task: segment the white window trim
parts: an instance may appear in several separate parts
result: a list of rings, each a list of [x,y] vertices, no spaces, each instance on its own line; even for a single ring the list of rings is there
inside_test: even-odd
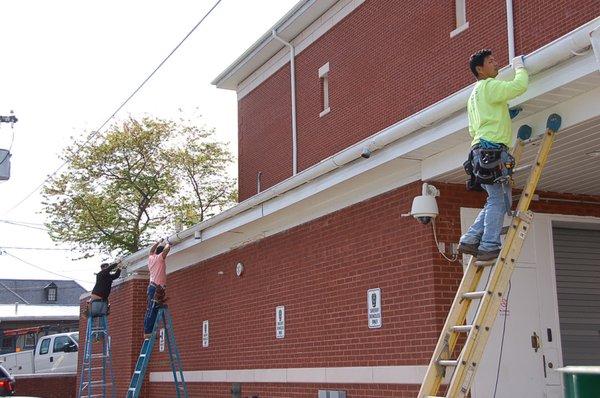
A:
[[[329,101],[329,85],[328,76],[330,68],[328,61],[327,63],[320,67],[318,71],[319,78],[323,80],[323,99],[324,109],[320,112],[319,117],[323,117],[331,111]]]
[[[451,38],[456,36],[467,29],[470,26],[466,19],[466,0],[455,0],[456,20],[456,29],[449,33]]]
[[[456,36],[462,32],[469,28],[469,24],[467,21],[466,23],[458,27],[450,33],[450,37],[452,38]]]

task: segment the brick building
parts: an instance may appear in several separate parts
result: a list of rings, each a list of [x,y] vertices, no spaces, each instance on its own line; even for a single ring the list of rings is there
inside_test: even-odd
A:
[[[320,391],[345,391],[348,397],[415,397],[462,273],[462,264],[445,261],[437,251],[431,224],[424,226],[405,216],[425,180],[440,189],[437,236],[449,252],[485,200],[480,193],[465,192],[461,167],[469,147],[465,104],[473,81],[467,66],[468,55],[483,47],[492,47],[499,62],[508,65],[509,53],[524,54],[531,77],[529,91],[510,104],[524,107],[512,126],[531,125],[536,133],[542,132],[549,113],[559,113],[564,121],[532,208],[537,215],[513,278],[510,297],[496,324],[506,324],[503,346],[500,326],[495,328],[473,389],[473,397],[491,397],[499,367],[498,397],[562,397],[560,375],[553,370],[564,365],[600,362],[600,291],[597,281],[600,274],[600,106],[600,2],[595,0],[563,1],[514,0],[512,18],[507,17],[506,1],[463,1],[302,0],[213,82],[220,88],[236,90],[238,96],[240,204],[171,238],[178,243],[169,256],[168,296],[191,397],[230,397],[233,382],[241,385],[243,397],[317,397]],[[132,274],[113,289],[111,316],[113,351],[120,395],[126,389],[142,340],[141,327],[145,303],[144,251],[130,256]],[[172,376],[164,352],[155,352],[143,394],[147,397],[173,396]],[[380,289],[382,327],[370,329],[367,316],[367,291]],[[533,333],[541,339],[540,349],[530,347]],[[528,147],[524,162],[532,160],[536,148]],[[208,334],[203,333],[203,322],[209,321]]]

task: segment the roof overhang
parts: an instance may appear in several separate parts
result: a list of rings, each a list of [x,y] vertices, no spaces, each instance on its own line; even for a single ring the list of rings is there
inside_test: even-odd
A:
[[[467,130],[466,101],[473,86],[469,86],[425,109],[328,158],[220,214],[204,222],[170,237],[171,241],[178,242],[170,252],[168,272],[176,271],[230,250],[285,230],[417,180],[445,180],[455,182],[449,176],[459,171],[468,149],[470,140]],[[514,128],[527,123],[537,132],[543,132],[547,115],[554,112],[562,115],[563,121],[562,131],[571,131],[586,122],[600,117],[600,74],[595,52],[591,48],[590,33],[600,26],[600,17],[525,57],[526,65],[532,74],[528,92],[510,105],[522,105],[525,109],[513,122]],[[147,251],[139,251],[124,260],[130,264],[129,273],[144,267]],[[360,156],[366,148],[373,153],[368,160]],[[504,77],[511,73],[507,70],[503,70]]]
[[[285,46],[281,42],[273,37],[273,32],[286,41],[291,41],[340,0],[301,0],[270,29],[237,59],[218,76],[211,83],[222,89],[236,90],[239,84],[280,51]]]

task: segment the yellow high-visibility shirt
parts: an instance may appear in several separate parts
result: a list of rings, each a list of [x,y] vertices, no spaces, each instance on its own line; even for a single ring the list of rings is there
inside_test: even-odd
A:
[[[479,143],[480,139],[495,143],[511,146],[512,138],[511,120],[509,115],[507,102],[517,97],[525,92],[527,88],[529,79],[528,74],[525,68],[518,68],[512,81],[503,81],[492,78],[481,80],[477,82],[474,89],[469,98],[467,107],[469,122],[469,133],[473,138],[472,145]]]

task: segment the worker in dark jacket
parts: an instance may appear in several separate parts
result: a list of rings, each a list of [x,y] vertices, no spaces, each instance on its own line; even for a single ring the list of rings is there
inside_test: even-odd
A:
[[[108,298],[110,294],[113,281],[117,279],[121,275],[120,260],[111,264],[107,263],[101,264],[101,270],[96,275],[96,284],[92,290],[90,298],[88,302],[89,306],[89,312],[90,316],[96,316],[106,314],[108,311]]]

